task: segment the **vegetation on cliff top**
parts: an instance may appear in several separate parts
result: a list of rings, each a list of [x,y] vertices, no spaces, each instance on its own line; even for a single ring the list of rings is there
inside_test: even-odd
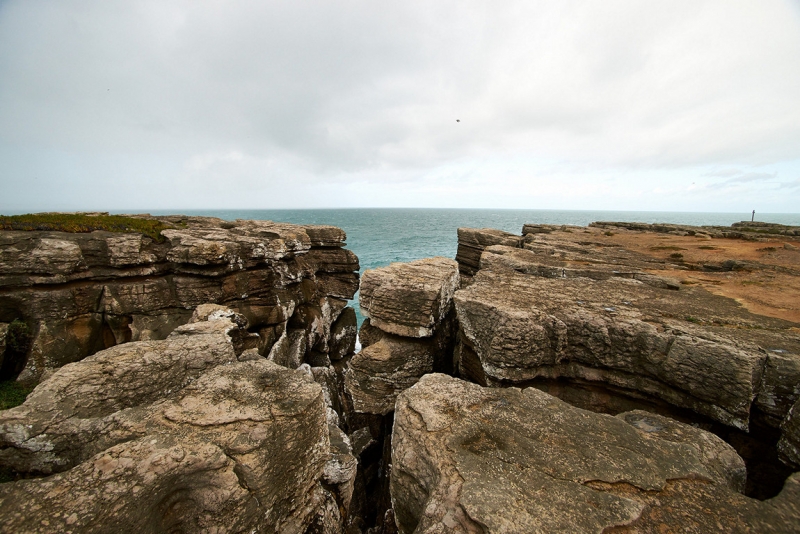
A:
[[[11,216],[0,216],[0,229],[6,230],[41,231],[57,231],[75,233],[90,232],[98,230],[127,233],[135,232],[144,234],[158,242],[162,242],[166,239],[159,232],[172,227],[162,221],[104,214],[96,215],[60,213],[42,213]]]

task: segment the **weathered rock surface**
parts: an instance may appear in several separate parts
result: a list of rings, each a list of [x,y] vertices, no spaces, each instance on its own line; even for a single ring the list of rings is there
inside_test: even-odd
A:
[[[733,223],[730,227],[718,226],[704,226],[700,227],[665,223],[659,223],[653,224],[633,222],[617,222],[601,221],[592,223],[589,226],[603,228],[620,228],[643,231],[665,233],[677,235],[705,235],[722,238],[757,239],[766,234],[800,236],[800,227],[771,223],[744,221]]]
[[[9,324],[5,323],[0,323],[0,368],[2,368],[6,346],[6,336],[8,329]]]
[[[360,306],[363,314],[370,319],[372,325],[388,333],[415,338],[429,337],[433,335],[435,325],[443,319],[450,310],[453,295],[459,284],[458,264],[452,260],[444,258],[431,258],[405,263],[395,263],[385,267],[364,271],[360,289]]]
[[[605,383],[655,397],[742,429],[748,428],[751,405],[762,390],[789,389],[789,384],[778,385],[770,381],[783,381],[779,372],[765,377],[764,369],[770,357],[748,332],[748,327],[759,326],[758,336],[765,336],[764,327],[773,324],[772,340],[786,348],[781,357],[800,352],[800,337],[789,331],[785,322],[752,316],[729,300],[692,289],[677,291],[656,288],[634,280],[611,279],[600,282],[585,278],[551,279],[505,271],[481,270],[471,286],[456,293],[455,298],[463,346],[461,354],[462,367],[473,380],[486,383],[524,383],[540,377],[552,378],[565,377]],[[696,321],[727,326],[707,328],[697,325]],[[797,398],[789,396],[780,402],[784,406]]]
[[[163,532],[167,531],[262,532],[303,532],[332,500],[335,520],[342,529],[342,515],[352,494],[355,461],[340,430],[329,426],[324,394],[308,372],[281,367],[263,358],[238,362],[230,333],[238,328],[226,311],[211,312],[209,320],[188,324],[175,330],[166,340],[131,343],[112,348],[56,370],[50,378],[39,385],[22,406],[0,413],[1,465],[29,473],[61,472],[42,479],[22,480],[0,486],[0,517],[4,530],[18,532]]]
[[[800,469],[800,400],[798,400],[790,410],[781,428],[782,432],[781,437],[777,445],[778,452],[782,461],[795,469]]]
[[[317,319],[301,326],[307,330],[306,357],[313,351],[325,353],[330,327],[358,288],[358,258],[344,247],[345,232],[335,227],[276,223],[268,221],[225,221],[211,217],[157,217],[176,228],[161,231],[166,240],[161,244],[141,234],[123,234],[99,231],[87,233],[0,231],[0,323],[20,319],[27,323],[35,337],[19,380],[36,383],[42,373],[114,345],[130,341],[163,339],[176,327],[187,322],[196,306],[206,303],[224,304],[246,318],[250,332],[263,336],[258,350],[265,355],[284,331],[297,310]]]
[[[656,438],[665,441],[688,445],[696,450],[701,460],[716,484],[726,485],[731,489],[739,493],[744,493],[747,475],[747,471],[745,463],[732,447],[720,438],[710,432],[673,420],[673,419],[642,410],[633,410],[616,416],[639,430],[645,438]]]
[[[480,258],[484,249],[492,245],[504,245],[514,247],[522,247],[523,238],[510,233],[498,230],[485,228],[481,229],[467,228],[459,228],[457,232],[458,238],[458,245],[456,259],[462,276],[471,277],[480,267]]]
[[[568,278],[583,277],[598,280],[606,280],[612,278],[634,279],[655,287],[676,290],[680,289],[680,283],[675,279],[651,274],[631,266],[619,263],[624,258],[608,257],[604,260],[596,251],[583,249],[579,252],[574,250],[567,252],[562,250],[557,253],[551,242],[544,247],[527,242],[524,249],[498,245],[487,247],[480,261],[480,267],[497,270],[508,269],[522,273],[550,278]],[[642,260],[638,264],[642,266],[653,267]]]
[[[345,380],[346,387],[352,398],[354,408],[357,412],[384,415],[394,410],[395,401],[398,394],[414,384],[425,374],[444,370],[450,362],[450,354],[452,347],[451,321],[444,321],[443,326],[437,328],[434,336],[427,338],[408,338],[385,333],[371,325],[368,319],[362,326],[362,350],[351,358]]]
[[[426,376],[398,397],[393,436],[391,486],[394,512],[400,532],[599,532],[605,530],[645,532],[708,532],[713,531],[794,532],[800,520],[799,500],[800,480],[795,474],[778,497],[764,502],[749,499],[730,489],[726,468],[719,472],[719,454],[725,447],[714,440],[695,445],[696,432],[674,424],[652,433],[634,413],[631,425],[624,419],[600,415],[575,408],[536,389],[486,388],[434,373]]]
[[[459,284],[458,263],[444,258],[432,258],[405,263],[395,263],[390,266],[366,271],[363,276],[360,301],[362,312],[369,317],[362,326],[360,335],[362,350],[350,360],[345,380],[345,384],[357,412],[384,416],[393,410],[396,396],[429,372],[451,370],[453,332],[453,295]]]
[[[137,342],[116,346],[61,368],[31,393],[24,404],[0,413],[0,463],[18,472],[48,474],[70,468],[97,451],[84,452],[84,447],[96,447],[99,433],[108,433],[107,423],[96,424],[123,410],[151,404],[189,384],[207,371],[223,364],[237,361],[230,334],[236,327],[229,319],[180,326],[166,340]]]

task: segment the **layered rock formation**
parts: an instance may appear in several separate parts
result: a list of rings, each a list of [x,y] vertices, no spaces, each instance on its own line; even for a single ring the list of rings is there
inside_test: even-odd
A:
[[[350,349],[355,332],[354,315],[345,313],[340,324],[335,324],[358,287],[358,260],[353,253],[343,248],[345,233],[331,226],[303,226],[265,221],[224,221],[210,217],[156,217],[172,229],[162,230],[163,243],[143,234],[106,232],[74,233],[43,231],[0,231],[0,324],[18,320],[25,321],[33,336],[29,352],[7,366],[7,378],[19,375],[19,380],[35,384],[43,373],[112,346],[129,341],[163,339],[178,326],[187,322],[196,306],[206,303],[223,304],[246,317],[251,335],[247,342],[265,356],[280,341],[279,358],[291,358],[283,353],[295,352],[297,360],[327,363],[330,351],[339,359]]]
[[[435,258],[366,271],[361,282],[361,352],[354,355],[356,316],[344,299],[355,290],[357,259],[341,247],[343,235],[335,229],[245,222],[174,218],[165,242],[126,252],[128,259],[160,248],[173,251],[169,258],[144,264],[162,273],[121,276],[142,267],[70,267],[69,254],[51,262],[71,280],[51,278],[0,289],[19,301],[46,302],[44,284],[76,297],[107,275],[102,295],[121,295],[118,284],[133,284],[127,294],[146,295],[149,281],[168,284],[143,300],[168,303],[129,319],[128,333],[117,339],[119,316],[102,307],[101,322],[111,333],[110,348],[43,374],[45,379],[22,406],[0,413],[0,466],[32,479],[0,485],[0,519],[10,531],[118,530],[391,534],[395,532],[795,532],[800,518],[800,460],[800,336],[791,298],[767,309],[746,292],[754,283],[771,299],[776,278],[786,294],[794,295],[797,258],[792,229],[742,225],[730,231],[670,225],[639,227],[603,222],[589,228],[526,224],[520,236],[494,230],[460,229],[457,261]],[[26,319],[38,348],[48,331],[75,324],[30,321],[30,316],[6,314],[0,320]],[[228,304],[174,304],[189,294]],[[163,312],[168,324],[161,329],[154,318]],[[781,236],[781,242],[764,242],[765,236]]]
[[[346,378],[346,385],[357,412],[384,415],[394,410],[394,400],[400,392],[414,384],[424,374],[436,371],[444,371],[451,367],[453,294],[459,284],[458,264],[454,261],[444,258],[432,258],[365,271],[361,285],[360,304],[362,312],[367,318],[361,330],[362,350],[351,360]]]
[[[636,412],[611,417],[580,410],[536,389],[486,388],[442,375],[428,375],[398,397],[393,438],[392,499],[399,532],[643,532],[795,532],[800,521],[800,475],[791,476],[779,497],[763,502],[748,499],[735,491],[742,486],[742,461],[728,445],[709,433],[651,414]]]
[[[166,340],[134,342],[114,347],[58,369],[34,390],[23,405],[0,413],[0,462],[19,473],[56,475],[0,485],[0,513],[4,531],[25,532],[279,532],[304,532],[321,516],[331,532],[341,531],[355,472],[355,460],[337,428],[327,423],[325,395],[310,373],[278,366],[251,350],[237,351],[234,340],[240,328],[230,319],[234,312],[216,309],[204,320],[177,328]]]

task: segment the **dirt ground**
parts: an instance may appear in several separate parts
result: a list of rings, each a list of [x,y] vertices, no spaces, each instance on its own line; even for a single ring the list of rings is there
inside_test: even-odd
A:
[[[760,241],[750,241],[738,239],[685,236],[633,231],[620,231],[608,236],[606,232],[597,232],[610,244],[615,244],[648,256],[666,260],[670,266],[665,270],[651,271],[655,274],[673,277],[688,285],[697,285],[713,293],[734,299],[753,313],[795,322],[800,330],[800,240],[781,236],[770,237]],[[704,264],[720,264],[728,259],[745,262],[741,267],[731,271],[715,272],[700,270]]]

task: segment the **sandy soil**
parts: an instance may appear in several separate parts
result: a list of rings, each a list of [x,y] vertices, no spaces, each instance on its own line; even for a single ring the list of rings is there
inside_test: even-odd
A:
[[[750,241],[735,239],[685,237],[645,232],[621,231],[609,236],[603,232],[599,233],[610,244],[616,244],[645,255],[666,260],[675,267],[652,272],[678,279],[684,284],[701,286],[713,293],[732,298],[754,313],[796,322],[800,330],[800,240],[782,237],[767,238],[762,241]],[[742,260],[753,263],[740,270],[721,272],[710,272],[698,270],[705,263],[718,264],[727,260]]]

